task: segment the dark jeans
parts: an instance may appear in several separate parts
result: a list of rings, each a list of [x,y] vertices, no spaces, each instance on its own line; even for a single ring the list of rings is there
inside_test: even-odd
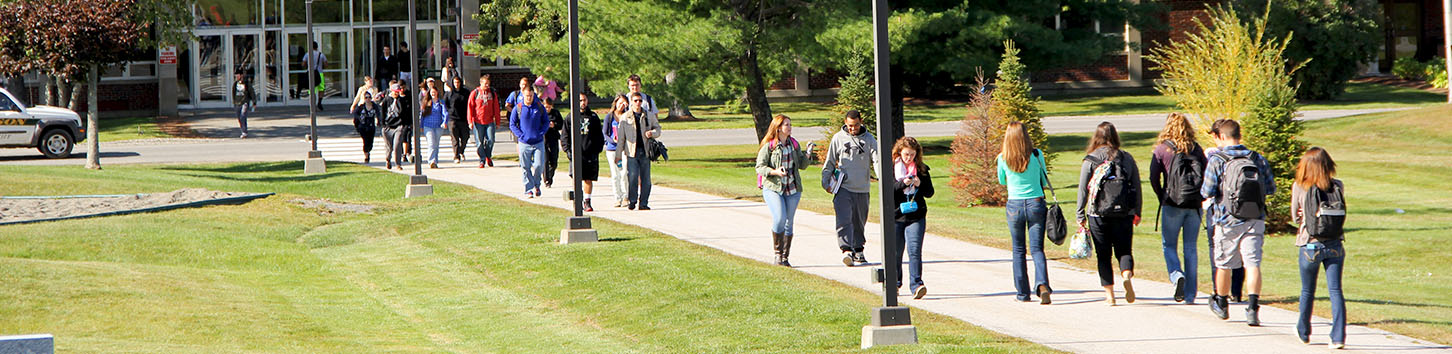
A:
[[[646,155],[642,154],[635,157],[626,157],[625,166],[627,174],[627,195],[630,206],[648,207],[648,202],[651,189],[651,184],[650,161]]]
[[[1112,263],[1114,259],[1118,259],[1121,271],[1134,269],[1132,252],[1131,254],[1133,228],[1132,217],[1094,217],[1090,216],[1088,224],[1092,237],[1098,265],[1098,273],[1102,287],[1113,285],[1114,273],[1112,269]]]
[[[249,104],[244,104],[235,106],[236,114],[239,123],[240,129],[242,134],[246,134],[248,129],[247,128],[247,120]]]
[[[865,244],[865,228],[868,211],[869,193],[857,193],[844,190],[839,190],[833,198],[833,202],[835,217],[835,223],[839,244],[839,249],[845,251],[862,252]]]
[[[544,183],[548,185],[552,185],[554,180],[555,173],[558,167],[558,160],[561,148],[558,139],[548,139],[547,137],[545,144],[545,149],[546,155],[545,160],[546,164],[544,170]]]
[[[901,286],[903,276],[901,262],[905,247],[908,259],[909,269],[909,291],[913,291],[924,284],[921,276],[922,264],[921,254],[923,241],[925,233],[925,218],[908,222],[896,222],[896,227],[898,239],[893,259],[885,260],[885,264],[892,266],[896,270],[897,278],[897,285]]]
[[[465,120],[452,120],[450,124],[451,143],[454,149],[454,158],[461,160],[465,159],[465,154],[471,133],[471,125]]]
[[[1333,316],[1330,337],[1332,343],[1345,343],[1346,312],[1341,283],[1343,267],[1346,255],[1341,241],[1332,241],[1319,244],[1314,243],[1298,248],[1300,273],[1302,285],[1299,300],[1299,317],[1296,330],[1301,338],[1308,338],[1311,334],[1310,321],[1319,269],[1323,266],[1326,271],[1327,286]]]
[[[371,153],[376,135],[376,127],[373,125],[359,125],[355,127],[355,129],[362,139],[362,151],[366,153]]]
[[[1007,222],[1009,226],[1012,246],[1012,264],[1014,284],[1018,300],[1028,300],[1030,294],[1036,291],[1039,285],[1048,286],[1049,282],[1046,259],[1043,250],[1047,205],[1043,198],[1009,200],[1006,206]],[[1035,267],[1034,287],[1029,287],[1025,255],[1026,251],[1031,254]],[[1027,240],[1027,251],[1025,246]]]

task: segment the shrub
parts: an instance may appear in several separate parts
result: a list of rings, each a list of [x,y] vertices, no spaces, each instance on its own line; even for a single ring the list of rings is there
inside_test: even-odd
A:
[[[872,71],[865,56],[854,56],[848,63],[847,74],[839,79],[840,88],[837,97],[837,102],[833,107],[834,114],[828,117],[828,123],[823,129],[825,141],[818,143],[822,146],[827,146],[834,134],[841,130],[846,112],[852,110],[857,110],[860,114],[866,129],[870,132],[875,132],[876,127],[875,110],[875,87],[873,83]],[[827,149],[818,150],[819,159],[825,160]]]
[[[1047,151],[1047,145],[1048,137],[1043,128],[1042,113],[1038,105],[1038,99],[1031,94],[1026,66],[1020,61],[1019,55],[1020,51],[1012,40],[1004,41],[1005,51],[999,66],[999,71],[995,89],[991,93],[992,106],[1008,121],[1017,121],[1023,124],[1035,146]],[[1046,155],[1046,162],[1051,165],[1055,155]]]
[[[1263,11],[1268,19],[1266,33],[1274,37],[1287,38],[1291,32],[1296,34],[1286,47],[1285,55],[1289,60],[1305,62],[1305,66],[1294,73],[1293,85],[1298,87],[1297,98],[1323,100],[1334,98],[1344,92],[1347,80],[1354,78],[1360,71],[1361,64],[1372,60],[1378,52],[1383,34],[1379,27],[1380,5],[1376,0],[1248,0],[1233,2],[1244,20],[1254,18]]]
[[[1263,154],[1272,164],[1278,187],[1277,194],[1268,197],[1267,230],[1286,230],[1288,223],[1290,179],[1306,144],[1297,138],[1303,129],[1301,122],[1296,121],[1296,87],[1291,84],[1292,76],[1304,64],[1293,62],[1288,65],[1284,55],[1293,33],[1279,39],[1266,35],[1267,16],[1244,19],[1226,7],[1210,8],[1208,25],[1196,19],[1198,30],[1184,41],[1156,49],[1150,59],[1160,64],[1166,80],[1157,88],[1164,94],[1176,100],[1178,105],[1196,118],[1197,130],[1207,131],[1210,123],[1217,119],[1236,119],[1242,122],[1245,145]]]
[[[1424,64],[1411,57],[1401,57],[1394,61],[1392,69],[1392,74],[1400,78],[1408,80],[1421,80],[1425,74],[1426,69]]]
[[[997,179],[997,157],[1000,152],[1001,143],[1008,121],[1001,110],[995,108],[990,94],[983,91],[987,83],[981,72],[976,77],[974,93],[970,97],[970,102],[967,106],[968,111],[952,144],[949,171],[952,176],[949,186],[956,192],[954,195],[960,206],[973,206],[977,205],[1002,206],[1007,200],[1006,189],[999,185]]]
[[[1424,64],[1423,77],[1431,86],[1444,89],[1448,88],[1448,79],[1445,59],[1438,57]]]

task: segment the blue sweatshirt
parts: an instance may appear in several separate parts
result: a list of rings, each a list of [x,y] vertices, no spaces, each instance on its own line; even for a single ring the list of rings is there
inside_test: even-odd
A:
[[[615,132],[619,125],[619,123],[613,110],[609,113],[607,113],[606,120],[604,123],[604,129],[601,129],[605,139],[605,151],[616,151],[617,147],[615,136]]]
[[[1217,201],[1211,204],[1211,214],[1216,224],[1231,226],[1240,224],[1242,221],[1231,217],[1223,205],[1219,203],[1220,183],[1227,161],[1217,154],[1213,154],[1209,156],[1205,171],[1205,175],[1201,190],[1202,196],[1208,200],[1213,200]],[[1272,168],[1263,155],[1258,155],[1254,162],[1261,171],[1261,183],[1265,190],[1265,195],[1269,196],[1275,193],[1276,189]],[[1250,155],[1254,152],[1243,145],[1232,145],[1222,148],[1219,152],[1233,157],[1246,156]]]
[[[549,119],[547,113],[543,105],[536,101],[531,105],[520,105],[515,107],[510,113],[509,119],[510,129],[520,142],[529,145],[535,145],[543,142],[546,133],[549,129]]]
[[[448,114],[448,109],[442,100],[435,100],[431,105],[427,112],[420,118],[420,126],[431,128],[438,127],[442,127]]]

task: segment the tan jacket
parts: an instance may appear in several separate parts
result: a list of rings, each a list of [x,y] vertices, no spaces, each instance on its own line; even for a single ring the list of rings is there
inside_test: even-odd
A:
[[[619,120],[619,125],[616,131],[617,154],[622,154],[626,157],[635,157],[636,147],[639,144],[646,143],[645,150],[650,148],[649,142],[661,136],[662,129],[658,121],[658,118],[645,112],[638,112],[627,111]],[[635,122],[637,116],[640,116],[640,120],[643,126],[639,129],[643,132],[653,132],[654,138],[650,138],[642,139],[637,136],[637,129]]]

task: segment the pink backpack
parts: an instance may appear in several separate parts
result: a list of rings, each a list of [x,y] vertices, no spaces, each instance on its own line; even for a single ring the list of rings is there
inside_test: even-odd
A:
[[[764,189],[764,176],[759,174],[757,176],[757,185],[758,189]],[[800,147],[797,141],[793,138],[789,138],[792,144],[793,148],[799,151]],[[770,145],[775,146],[777,142],[773,140]]]

